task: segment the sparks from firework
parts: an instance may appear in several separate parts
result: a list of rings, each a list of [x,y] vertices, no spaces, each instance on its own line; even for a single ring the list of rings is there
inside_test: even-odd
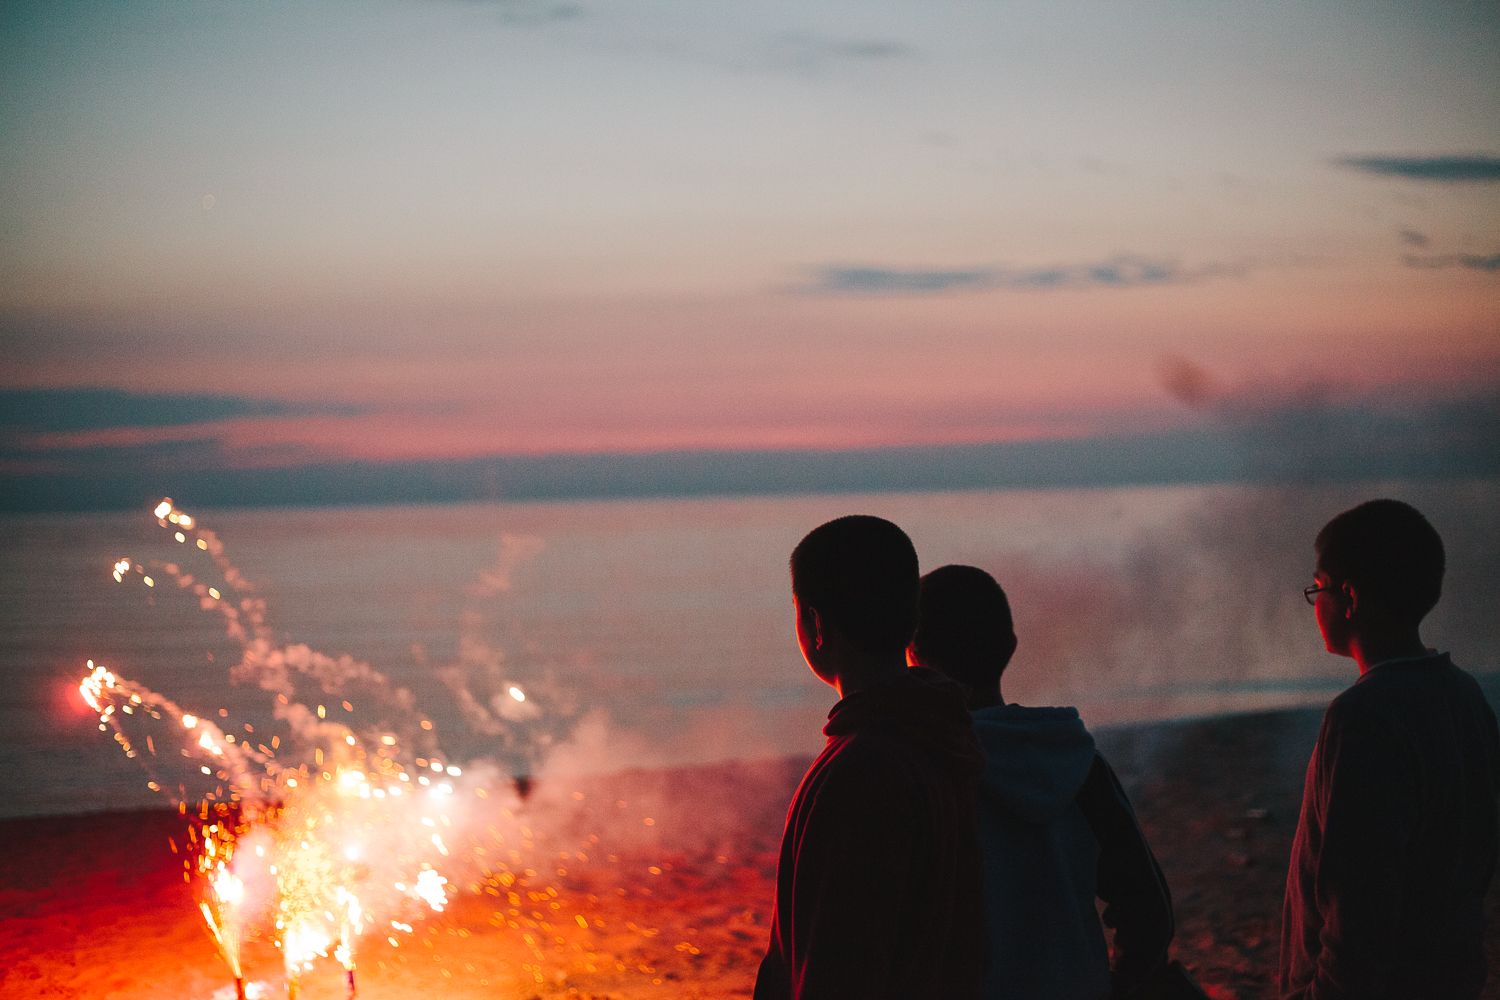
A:
[[[420,756],[439,756],[431,721],[420,717],[410,690],[392,684],[385,675],[348,655],[332,657],[300,644],[279,645],[267,618],[265,600],[256,595],[254,585],[231,562],[219,537],[166,498],[154,510],[162,528],[191,527],[196,535],[195,546],[205,552],[224,580],[224,591],[196,579],[176,563],[156,560],[142,565],[125,558],[115,564],[115,580],[123,582],[132,567],[147,586],[175,581],[178,588],[192,590],[204,610],[216,610],[225,622],[226,635],[240,646],[240,660],[231,670],[232,683],[252,683],[277,695],[273,715],[288,724],[298,740],[312,744],[338,738],[339,732],[325,726],[325,706],[318,705],[316,719],[297,699],[298,676],[316,681],[323,692],[340,698],[345,688],[358,687],[367,700],[377,704],[393,733],[383,734],[387,743],[397,742]],[[505,678],[499,666],[504,652],[493,648],[474,631],[479,615],[466,613],[460,643],[462,654],[457,665],[433,668],[433,674],[453,691],[461,716],[475,734],[496,740],[497,755],[506,758],[523,797],[540,755],[554,743],[553,723],[539,724],[551,715],[531,692]],[[470,596],[508,589],[509,572],[541,551],[541,540],[506,535],[496,576],[481,573],[485,585]],[[496,693],[482,704],[469,689],[469,676],[474,673]],[[571,700],[547,682],[541,682],[544,700]],[[419,663],[425,664],[425,651],[412,647]],[[186,544],[187,534],[175,530],[178,542]],[[239,599],[226,596],[231,589]]]
[[[318,799],[319,785],[331,782],[338,791],[362,800],[400,799],[411,776],[395,757],[399,750],[395,735],[383,734],[373,760],[347,726],[322,721],[315,726],[328,745],[312,748],[313,765],[290,766],[274,760],[279,738],[258,752],[166,699],[89,661],[90,672],[80,684],[80,694],[100,715],[101,729],[113,724],[118,742],[132,758],[137,753],[120,725],[119,707],[128,715],[139,707],[158,720],[165,714],[180,721],[184,730],[199,737],[184,756],[210,755],[211,765],[226,757],[234,761],[230,800],[250,802],[273,834],[270,871],[277,883],[278,919],[290,983],[295,990],[296,974],[316,955],[326,955],[326,932],[312,924],[329,894],[347,893],[352,902],[359,871],[346,865],[341,876],[351,887],[332,886],[321,858],[325,846],[312,831],[286,831],[287,799]],[[210,891],[199,908],[239,980],[235,905]],[[218,606],[229,623],[230,636],[237,635],[239,613],[222,600],[220,589],[196,583],[175,564],[152,563],[152,571],[184,588],[195,585],[205,609]],[[228,853],[205,825],[201,842],[198,874],[210,876],[212,886],[232,894],[234,884],[211,873],[233,878],[224,868]],[[252,586],[229,564],[216,537],[200,527],[199,548],[209,552],[224,573],[227,588],[250,591]],[[189,526],[196,522],[164,501],[155,511],[161,522]],[[242,601],[254,632],[265,633],[263,605]],[[341,943],[352,964],[353,934],[363,928],[357,918],[341,930]],[[120,559],[113,568],[114,579],[121,583],[133,567],[130,559]],[[340,662],[313,654],[301,662],[312,667]],[[230,773],[204,765],[201,772],[228,780]],[[312,714],[300,705],[289,705],[287,714]],[[155,585],[142,566],[133,566],[146,583]],[[451,793],[452,787],[443,782],[432,794]],[[224,798],[221,787],[205,798]],[[321,721],[327,716],[323,705],[316,712]],[[254,637],[264,649],[264,634]],[[354,913],[342,906],[346,918]],[[156,745],[147,737],[153,755]],[[284,694],[277,703],[288,705]],[[152,789],[163,787],[153,779]],[[299,817],[305,810],[291,809]]]
[[[363,913],[357,896],[340,885],[338,888],[335,901],[341,912],[340,931],[340,941],[335,954],[345,969],[347,993],[348,1000],[355,1000],[357,995],[355,981],[354,937],[361,933]]]
[[[223,784],[203,794],[199,823],[189,827],[190,844],[196,845],[196,855],[184,860],[186,878],[195,883],[200,909],[208,929],[235,978],[237,994],[243,996],[244,984],[240,960],[244,882],[230,869],[237,843],[237,829],[232,825],[226,801],[246,804],[237,788],[252,789],[251,777],[266,760],[233,740],[212,723],[185,712],[172,701],[89,660],[90,672],[78,686],[83,699],[99,714],[101,730],[113,726],[116,740],[131,758],[139,755],[121,723],[124,715],[138,715],[156,720],[189,738],[181,754],[209,761],[199,767],[201,773],[229,784],[231,793],[223,795]],[[186,815],[186,782],[178,785],[180,796],[168,793]],[[154,790],[163,790],[155,765],[147,765],[154,779],[147,784]],[[149,734],[145,739],[151,758],[156,756],[155,741]],[[214,821],[209,820],[209,802],[215,800]]]
[[[308,707],[293,700],[295,689],[289,671],[311,676],[329,694],[354,681],[365,685],[374,699],[398,710],[397,733],[378,733],[380,745],[365,766],[374,773],[375,788],[361,790],[364,796],[402,795],[399,783],[409,781],[409,768],[401,760],[414,753],[439,758],[431,723],[412,712],[410,692],[391,686],[384,676],[347,656],[335,658],[310,650],[306,645],[278,646],[266,621],[264,601],[253,596],[254,587],[227,558],[222,542],[192,516],[177,509],[167,497],[153,511],[161,525],[196,529],[196,547],[207,553],[224,578],[224,587],[245,594],[237,606],[218,589],[197,580],[175,563],[151,562],[149,568],[183,589],[191,588],[205,610],[215,609],[225,618],[227,635],[241,644],[242,660],[231,672],[234,683],[249,680],[276,694],[273,715],[290,725],[303,757],[313,759],[291,767],[274,762],[279,738],[274,736],[271,747],[260,746],[262,761],[271,777],[283,772],[287,787],[305,786],[321,776],[326,780],[344,764],[368,758],[351,728],[327,719],[325,705],[317,705],[316,720]],[[113,575],[121,583],[133,567],[144,582],[156,580],[146,575],[147,567],[125,558],[115,563]],[[344,699],[343,710],[353,714],[354,706]],[[178,541],[185,541],[184,532],[177,531]]]
[[[490,825],[484,847],[474,838],[478,828],[459,817],[450,823],[449,810],[463,808],[452,783],[468,782],[461,768],[424,761],[424,769],[444,777],[426,787],[408,782],[406,795],[377,797],[371,773],[358,767],[342,768],[329,779],[279,784],[275,802],[241,804],[258,811],[252,831],[233,840],[237,853],[227,858],[224,843],[232,827],[211,820],[229,805],[200,803],[201,825],[188,828],[200,858],[198,870],[217,878],[221,859],[241,880],[251,881],[240,862],[260,858],[275,886],[275,921],[291,997],[301,991],[301,978],[330,954],[345,964],[346,985],[355,952],[353,937],[368,922],[390,927],[386,942],[400,948],[398,937],[417,932],[407,911],[446,913],[456,887],[437,866],[450,860],[431,854],[412,880],[382,881],[410,860],[371,873],[368,866],[441,843],[465,850],[450,863],[478,869],[484,878],[471,891],[509,897],[509,917],[495,911],[491,925],[513,930],[535,962],[524,967],[541,983],[544,964],[553,961],[546,943],[566,930],[540,914],[522,912],[526,899],[551,911],[568,904],[567,895],[539,881],[529,859],[537,835],[507,808],[497,808],[509,830]],[[108,669],[95,667],[80,687],[101,713],[131,689]],[[196,752],[203,753],[201,719],[177,716],[170,724]],[[346,902],[340,907],[340,888],[360,905],[360,917],[345,933],[341,919],[353,915]],[[369,914],[361,885],[368,887],[384,914]],[[580,913],[577,926],[585,933],[590,927]],[[579,962],[595,960],[591,950]]]
[[[204,849],[198,858],[198,871],[209,885],[199,905],[206,923],[235,979],[237,997],[243,999],[246,993],[240,958],[241,932],[241,906],[245,897],[244,883],[228,868],[234,856],[236,841],[227,823],[214,823],[204,828]]]
[[[204,610],[215,610],[225,619],[228,636],[239,640],[243,654],[234,679],[251,681],[276,694],[276,717],[292,725],[293,744],[252,747],[144,689],[95,666],[80,688],[131,756],[136,754],[120,727],[120,715],[140,711],[181,721],[180,733],[198,737],[183,754],[210,755],[216,765],[229,757],[244,764],[231,783],[231,793],[270,837],[256,848],[276,886],[276,922],[291,989],[316,957],[325,957],[337,936],[336,952],[352,988],[355,936],[373,916],[359,899],[367,882],[382,913],[376,922],[406,934],[414,933],[403,904],[423,903],[431,912],[443,912],[452,888],[438,867],[459,849],[483,856],[464,840],[447,816],[462,769],[439,759],[431,724],[410,710],[410,695],[351,657],[331,658],[302,646],[278,647],[252,584],[233,567],[216,535],[166,501],[156,510],[163,527],[196,529],[195,548],[207,554],[223,576],[223,589],[200,582],[174,563],[137,564],[123,558],[113,566],[117,583],[136,578],[148,586],[171,581],[197,595]],[[354,731],[329,719],[324,704],[314,709],[293,702],[292,673],[309,675],[337,700],[345,682],[366,682],[374,700],[407,711],[410,734],[382,732],[372,754]],[[403,865],[420,868],[414,880],[369,879],[370,871],[342,863],[355,860],[359,831],[383,825],[387,846],[402,845]],[[494,868],[472,856],[451,860],[480,866],[488,890],[520,888],[535,875],[512,848],[513,874],[503,862]],[[544,960],[539,941],[528,932],[516,899],[508,921],[495,913],[496,925],[517,928],[538,962]],[[506,703],[529,707],[528,694],[517,684],[503,689]],[[228,921],[214,920],[209,927],[222,933]],[[530,849],[530,833],[522,830],[522,846]],[[175,530],[178,543],[187,544],[187,534]],[[425,851],[436,851],[429,862],[418,860]],[[238,606],[223,595],[238,591]],[[351,702],[342,701],[345,712],[354,713]],[[505,840],[490,826],[498,844]],[[210,885],[219,885],[217,868]],[[481,798],[483,787],[470,787]]]
[[[141,759],[152,779],[147,784],[153,791],[166,791],[176,805],[186,801],[185,783],[179,784],[179,795],[171,795],[171,782],[162,785],[155,739],[146,735],[147,757],[141,757],[139,748],[126,731],[123,716],[136,716],[164,722],[165,736],[171,732],[198,736],[180,749],[182,756],[202,761],[198,771],[209,779],[227,783],[230,790],[226,795],[222,784],[202,796],[209,801],[238,801],[245,796],[255,798],[256,778],[276,766],[268,757],[229,736],[213,722],[187,713],[169,699],[137,683],[118,677],[114,672],[89,660],[86,665],[90,671],[78,685],[83,700],[99,715],[99,730],[113,729],[115,738],[128,757]]]
[[[311,971],[316,957],[327,957],[330,938],[315,928],[306,926],[296,926],[286,928],[280,943],[282,947],[288,1000],[295,1000],[300,991],[300,977],[302,970]]]
[[[156,719],[180,720],[179,732],[188,736],[184,750],[218,763],[222,757],[232,757],[243,796],[237,790],[231,796],[254,815],[271,836],[269,852],[260,844],[256,853],[273,861],[268,872],[276,879],[279,917],[291,985],[315,956],[326,956],[329,935],[316,918],[330,900],[345,913],[347,927],[340,935],[352,963],[352,937],[363,928],[363,911],[352,889],[370,874],[355,845],[345,849],[343,859],[331,860],[329,842],[354,840],[353,829],[381,829],[390,842],[399,843],[406,839],[390,828],[411,817],[378,806],[403,799],[402,783],[411,777],[400,770],[388,787],[372,787],[373,773],[328,763],[339,772],[333,781],[319,781],[315,775],[299,783],[294,775],[307,775],[306,769],[279,769],[283,780],[271,786],[277,799],[257,798],[252,766],[279,767],[275,762],[232,741],[214,724],[183,711],[173,702],[89,660],[90,672],[78,686],[84,700],[100,714],[101,727],[114,724],[122,747],[134,757],[135,750],[119,725],[122,714],[147,713]],[[203,825],[188,828],[197,859],[186,862],[190,872],[209,884],[199,908],[237,979],[241,979],[238,963],[239,921],[238,904],[243,898],[243,884],[228,868],[236,845],[227,820],[210,823],[207,801],[201,803]],[[446,781],[427,793],[434,800],[453,794]],[[393,925],[412,933],[410,925],[393,920]],[[446,769],[456,776],[462,770],[451,765]],[[356,740],[350,753],[363,753]],[[398,902],[391,915],[405,909]],[[352,906],[340,902],[344,893]],[[441,911],[440,894],[434,910]]]

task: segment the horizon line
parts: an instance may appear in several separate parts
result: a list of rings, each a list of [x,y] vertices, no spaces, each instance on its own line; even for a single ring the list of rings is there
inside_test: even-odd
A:
[[[0,474],[0,513],[131,511],[168,495],[203,509],[354,506],[737,496],[780,496],[859,492],[910,492],[1013,488],[1063,488],[1218,483],[1305,484],[1393,479],[1441,480],[1500,477],[1500,453],[1486,445],[1500,435],[1500,413],[1482,404],[1475,412],[1451,413],[1438,422],[1394,415],[1372,420],[1369,413],[1324,413],[1320,420],[1016,441],[848,448],[720,449],[492,455],[462,459],[328,460],[292,466],[234,467],[200,454],[185,456],[148,448],[104,449],[41,472]]]

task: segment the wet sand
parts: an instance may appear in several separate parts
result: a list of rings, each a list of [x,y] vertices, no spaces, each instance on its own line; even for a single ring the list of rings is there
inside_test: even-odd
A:
[[[662,819],[660,837],[604,843],[586,864],[575,859],[510,887],[477,873],[446,912],[426,919],[394,946],[373,930],[362,938],[357,977],[361,997],[528,997],[695,998],[748,996],[765,946],[782,812],[806,759],[654,772],[568,783],[589,801],[625,797],[653,801]],[[1196,721],[1124,727],[1100,733],[1099,742],[1124,782],[1171,885],[1179,923],[1174,950],[1215,998],[1274,997],[1282,893],[1305,767],[1317,732],[1320,710],[1296,710]],[[168,838],[181,842],[183,819],[170,812],[134,812],[0,822],[0,998],[209,998],[231,981],[208,936]],[[281,963],[272,943],[254,939],[244,947],[246,974],[284,996]],[[302,995],[310,1000],[343,997],[342,969],[325,959],[301,977]],[[591,819],[580,811],[551,835],[558,846],[580,837]],[[1500,955],[1500,891],[1490,895],[1492,965]],[[722,821],[722,837],[705,835]],[[1494,982],[1484,995],[1500,997]]]

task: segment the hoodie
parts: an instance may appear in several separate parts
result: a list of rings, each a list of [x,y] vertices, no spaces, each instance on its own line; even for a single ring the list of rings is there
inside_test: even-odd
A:
[[[984,765],[965,706],[965,689],[934,671],[915,667],[889,683],[850,695],[834,705],[825,728],[828,744],[802,780],[789,810],[780,855],[770,945],[756,981],[755,1000],[907,1000],[979,998],[983,953],[983,909],[979,852],[975,831],[974,782]]]
[[[1173,931],[1170,897],[1165,883],[1120,785],[1073,708],[1032,708],[1011,704],[975,711],[973,725],[986,757],[978,799],[978,820],[983,857],[989,956],[983,989],[986,1000],[1036,997],[1097,1000],[1124,993],[1164,963]],[[1096,906],[1096,896],[1106,901],[1105,922],[1116,929],[1114,973]]]

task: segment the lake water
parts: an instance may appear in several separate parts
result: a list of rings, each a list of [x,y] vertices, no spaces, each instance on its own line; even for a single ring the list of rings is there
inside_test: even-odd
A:
[[[228,590],[207,554],[193,547],[196,529],[211,528],[255,591],[239,595],[264,598],[271,645],[353,657],[322,680],[292,672],[296,699],[371,731],[424,719],[448,760],[494,759],[511,773],[584,773],[816,752],[834,692],[810,674],[797,651],[785,563],[792,546],[812,526],[845,513],[874,513],[901,523],[915,541],[925,570],[956,561],[994,572],[1011,596],[1021,645],[1004,683],[1006,697],[1027,704],[1076,704],[1091,725],[1322,703],[1355,679],[1353,662],[1326,654],[1300,589],[1311,580],[1311,539],[1328,517],[1366,498],[1395,495],[1420,507],[1444,536],[1450,557],[1445,596],[1423,634],[1473,673],[1500,672],[1500,482],[1273,488],[1227,486],[511,504],[429,507],[200,511],[178,498],[198,522],[179,544],[148,510],[126,515],[11,516],[0,520],[0,659],[0,816],[72,812],[163,804],[76,694],[88,658],[151,688],[189,711],[274,733],[273,695],[250,676],[231,682],[242,651],[226,634],[226,618],[151,564],[171,563],[200,582]],[[147,567],[154,588],[135,572],[116,584],[110,570],[122,556]]]

